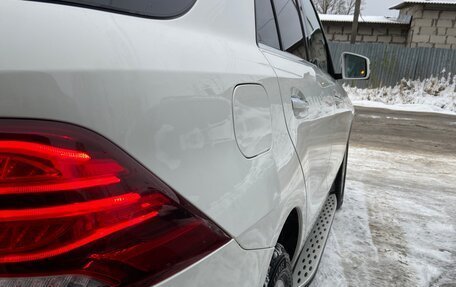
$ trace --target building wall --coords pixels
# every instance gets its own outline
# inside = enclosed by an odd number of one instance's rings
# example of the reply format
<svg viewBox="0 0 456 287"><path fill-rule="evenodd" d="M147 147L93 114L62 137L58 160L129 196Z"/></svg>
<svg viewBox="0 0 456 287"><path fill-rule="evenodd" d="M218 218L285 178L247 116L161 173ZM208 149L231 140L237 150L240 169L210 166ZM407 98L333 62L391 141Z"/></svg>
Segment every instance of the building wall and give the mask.
<svg viewBox="0 0 456 287"><path fill-rule="evenodd" d="M456 49L456 10L443 10L425 10L423 5L415 5L400 10L400 15L407 15L412 16L412 21L410 30L407 37L407 47L420 47L439 48Z"/></svg>
<svg viewBox="0 0 456 287"><path fill-rule="evenodd" d="M358 31L357 42L366 43L380 43L389 44L406 45L409 29L408 25L386 24L382 24L360 23ZM351 33L351 23L337 22L324 22L323 25L326 31L326 34L329 41L346 43L350 41Z"/></svg>

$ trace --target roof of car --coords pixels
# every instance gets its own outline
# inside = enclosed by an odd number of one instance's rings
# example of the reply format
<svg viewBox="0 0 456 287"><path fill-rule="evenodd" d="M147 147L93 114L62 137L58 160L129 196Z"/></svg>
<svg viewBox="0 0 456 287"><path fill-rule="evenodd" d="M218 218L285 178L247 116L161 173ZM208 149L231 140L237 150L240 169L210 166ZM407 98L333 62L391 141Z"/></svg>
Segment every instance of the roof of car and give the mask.
<svg viewBox="0 0 456 287"><path fill-rule="evenodd" d="M360 24L361 23L386 24L391 24L406 25L410 24L410 19L407 18L401 19L391 17L379 16L363 16L361 15L359 19ZM338 15L324 14L320 14L320 20L323 22L344 22L349 23L353 22L354 16L352 15Z"/></svg>
<svg viewBox="0 0 456 287"><path fill-rule="evenodd" d="M456 0L406 0L390 8L391 9L401 9L408 6L415 4L422 4L441 5L456 5Z"/></svg>

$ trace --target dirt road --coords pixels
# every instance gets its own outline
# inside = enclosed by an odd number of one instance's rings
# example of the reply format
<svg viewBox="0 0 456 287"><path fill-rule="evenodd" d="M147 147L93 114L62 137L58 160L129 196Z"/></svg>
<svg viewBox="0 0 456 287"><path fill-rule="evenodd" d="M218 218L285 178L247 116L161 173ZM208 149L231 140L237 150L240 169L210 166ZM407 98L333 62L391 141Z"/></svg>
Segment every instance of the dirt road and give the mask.
<svg viewBox="0 0 456 287"><path fill-rule="evenodd" d="M346 200L342 210L338 211L318 273L311 287L322 286L456 286L456 116L362 108L358 108L355 123L353 128L347 180Z"/></svg>
<svg viewBox="0 0 456 287"><path fill-rule="evenodd" d="M374 108L366 108L356 107L356 116L353 128L351 143L358 147L363 147L381 149L388 149L419 152L425 152L441 154L456 154L456 116L444 114L398 111Z"/></svg>

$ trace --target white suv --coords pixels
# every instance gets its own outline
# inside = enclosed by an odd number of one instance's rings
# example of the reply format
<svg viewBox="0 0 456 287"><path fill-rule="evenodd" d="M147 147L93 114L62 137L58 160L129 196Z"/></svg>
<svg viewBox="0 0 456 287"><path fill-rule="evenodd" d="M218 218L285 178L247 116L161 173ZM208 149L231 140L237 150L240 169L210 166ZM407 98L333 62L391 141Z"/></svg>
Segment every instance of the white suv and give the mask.
<svg viewBox="0 0 456 287"><path fill-rule="evenodd" d="M369 60L356 55L344 54L342 62L344 76L335 74L322 28L310 0L81 0L46 1L0 0L0 204L0 286L17 287L182 286L301 286L309 283L316 271L336 207L342 205L349 135L354 113L350 100L335 79L344 78L362 79L369 77Z"/></svg>

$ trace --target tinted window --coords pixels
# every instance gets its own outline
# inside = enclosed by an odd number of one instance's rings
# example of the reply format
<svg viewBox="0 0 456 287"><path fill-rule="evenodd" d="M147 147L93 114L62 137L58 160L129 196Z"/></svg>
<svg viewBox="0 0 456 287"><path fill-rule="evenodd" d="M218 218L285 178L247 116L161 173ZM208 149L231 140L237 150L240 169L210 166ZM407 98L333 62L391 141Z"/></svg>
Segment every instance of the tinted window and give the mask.
<svg viewBox="0 0 456 287"><path fill-rule="evenodd" d="M313 6L310 0L301 0L303 9L304 19L303 18L305 28L308 45L308 53L310 62L311 62L325 71L328 71L328 59L326 43L323 32Z"/></svg>
<svg viewBox="0 0 456 287"><path fill-rule="evenodd" d="M280 34L282 45L283 50L290 52L296 45L301 43L303 38L303 34L298 10L293 0L274 0L274 6L276 13Z"/></svg>
<svg viewBox="0 0 456 287"><path fill-rule="evenodd" d="M280 50L280 47L277 29L273 12L272 7L270 0L255 0L256 20L256 25L258 42Z"/></svg>
<svg viewBox="0 0 456 287"><path fill-rule="evenodd" d="M196 0L64 0L60 2L76 4L93 7L117 11L132 14L157 18L168 18L178 16L188 11L193 5Z"/></svg>

